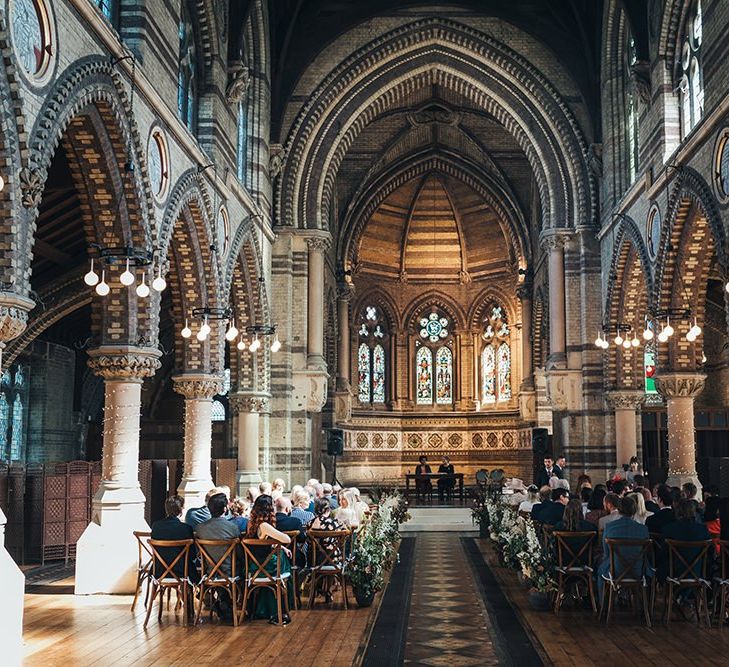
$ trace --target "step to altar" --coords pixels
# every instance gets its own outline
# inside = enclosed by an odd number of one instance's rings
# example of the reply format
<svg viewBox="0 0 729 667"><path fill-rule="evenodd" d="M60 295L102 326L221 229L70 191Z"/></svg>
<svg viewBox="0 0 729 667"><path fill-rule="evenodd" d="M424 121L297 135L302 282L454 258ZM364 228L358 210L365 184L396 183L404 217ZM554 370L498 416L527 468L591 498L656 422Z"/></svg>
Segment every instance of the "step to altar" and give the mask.
<svg viewBox="0 0 729 667"><path fill-rule="evenodd" d="M471 510L467 507L417 507L408 509L412 519L399 527L401 532L449 532L453 531L462 532L478 532L478 526L474 525L471 518Z"/></svg>

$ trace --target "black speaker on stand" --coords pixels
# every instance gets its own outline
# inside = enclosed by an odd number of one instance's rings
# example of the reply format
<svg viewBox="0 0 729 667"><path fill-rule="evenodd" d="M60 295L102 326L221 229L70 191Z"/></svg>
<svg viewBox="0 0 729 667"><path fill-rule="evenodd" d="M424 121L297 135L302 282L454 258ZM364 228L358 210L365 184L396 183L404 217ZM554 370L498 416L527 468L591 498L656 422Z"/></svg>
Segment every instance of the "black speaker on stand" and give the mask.
<svg viewBox="0 0 729 667"><path fill-rule="evenodd" d="M333 470L332 485L339 484L336 474L337 457L343 455L344 445L344 434L342 429L331 428L327 430L327 451L328 455L333 456Z"/></svg>
<svg viewBox="0 0 729 667"><path fill-rule="evenodd" d="M550 438L547 428L532 428L532 441L533 463L533 482L535 482L542 466L545 454L550 453Z"/></svg>

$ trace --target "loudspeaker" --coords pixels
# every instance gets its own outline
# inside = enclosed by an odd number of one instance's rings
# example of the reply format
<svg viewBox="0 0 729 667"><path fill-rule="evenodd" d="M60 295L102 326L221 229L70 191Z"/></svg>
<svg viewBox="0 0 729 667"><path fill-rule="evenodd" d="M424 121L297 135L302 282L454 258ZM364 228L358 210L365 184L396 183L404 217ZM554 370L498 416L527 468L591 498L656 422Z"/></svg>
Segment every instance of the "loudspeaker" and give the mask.
<svg viewBox="0 0 729 667"><path fill-rule="evenodd" d="M342 429L327 429L327 454L333 456L340 456L343 454L344 446L344 435Z"/></svg>
<svg viewBox="0 0 729 667"><path fill-rule="evenodd" d="M532 448L535 455L543 456L545 454L549 451L549 439L548 430L545 428L534 428L532 431Z"/></svg>

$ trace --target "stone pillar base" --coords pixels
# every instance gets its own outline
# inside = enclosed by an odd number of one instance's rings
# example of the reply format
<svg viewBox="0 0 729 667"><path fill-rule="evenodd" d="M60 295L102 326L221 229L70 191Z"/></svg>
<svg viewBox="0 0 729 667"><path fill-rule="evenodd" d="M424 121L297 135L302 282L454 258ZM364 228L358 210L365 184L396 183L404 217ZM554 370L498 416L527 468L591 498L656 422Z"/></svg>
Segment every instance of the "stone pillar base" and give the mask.
<svg viewBox="0 0 729 667"><path fill-rule="evenodd" d="M669 473L666 482L667 485L681 488L684 483L691 482L696 485L698 492L697 496L700 501L702 494L701 495L702 486L696 472L690 473L683 473L673 472L669 470Z"/></svg>
<svg viewBox="0 0 729 667"><path fill-rule="evenodd" d="M205 503L205 498L207 494L215 485L210 477L201 479L183 478L177 489L177 494L184 498L185 513L190 508L202 507Z"/></svg>
<svg viewBox="0 0 729 667"><path fill-rule="evenodd" d="M236 472L237 495L244 497L247 489L252 486L258 487L259 484L263 481L260 472L257 470L240 470Z"/></svg>

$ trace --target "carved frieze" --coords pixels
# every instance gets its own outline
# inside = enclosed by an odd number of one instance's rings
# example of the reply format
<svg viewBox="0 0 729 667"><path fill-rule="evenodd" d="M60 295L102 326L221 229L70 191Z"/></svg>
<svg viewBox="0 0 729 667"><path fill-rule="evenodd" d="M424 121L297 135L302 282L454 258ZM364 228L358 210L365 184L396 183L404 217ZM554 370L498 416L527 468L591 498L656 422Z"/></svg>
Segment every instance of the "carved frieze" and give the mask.
<svg viewBox="0 0 729 667"><path fill-rule="evenodd" d="M215 396L221 394L223 390L223 379L220 375L206 374L194 374L190 373L173 377L174 388L175 392L179 393L187 399L211 399Z"/></svg>
<svg viewBox="0 0 729 667"><path fill-rule="evenodd" d="M98 375L106 380L124 380L141 382L142 380L153 376L161 365L160 359L161 351L154 348L142 348L127 346L116 347L112 346L104 346L89 351L88 366Z"/></svg>

